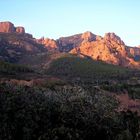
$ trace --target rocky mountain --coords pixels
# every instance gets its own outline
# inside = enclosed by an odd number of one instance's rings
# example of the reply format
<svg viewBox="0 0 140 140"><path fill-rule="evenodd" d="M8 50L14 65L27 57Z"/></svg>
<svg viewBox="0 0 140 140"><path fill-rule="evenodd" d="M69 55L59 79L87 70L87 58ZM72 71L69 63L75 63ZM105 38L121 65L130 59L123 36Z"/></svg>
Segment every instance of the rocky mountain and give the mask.
<svg viewBox="0 0 140 140"><path fill-rule="evenodd" d="M67 37L62 37L56 40L47 38L44 38L44 37L37 40L37 42L38 42L45 45L46 48L50 51L54 50L58 50L60 52L68 52L72 50L74 48L78 47L82 42L87 41L92 42L90 41L95 41L97 37L97 36L92 33L88 31L82 34L78 34Z"/></svg>
<svg viewBox="0 0 140 140"><path fill-rule="evenodd" d="M44 45L38 43L35 38L33 38L31 34L26 33L24 27L16 27L10 22L0 22L0 59L3 60L11 62L18 62L19 60L20 59L26 55L30 54L34 54L39 53L47 51L46 50L44 46Z"/></svg>
<svg viewBox="0 0 140 140"><path fill-rule="evenodd" d="M24 34L25 32L25 31L24 27L18 26L20 27L15 27L13 23L9 22L0 22L0 32L7 33L19 33Z"/></svg>
<svg viewBox="0 0 140 140"><path fill-rule="evenodd" d="M122 41L120 37L119 37L114 33L106 33L104 37L97 37L96 40L92 41L91 42L87 41L82 42L79 46L71 50L70 53L74 54L85 55L90 57L95 60L98 60L105 61L105 62L117 65L126 66L140 66L139 62L136 62L134 58L136 54L136 53L133 53L133 56L132 53L133 51L136 52L136 48L137 50L137 55L140 55L139 51L138 50L140 50L139 48L127 47L123 41Z"/></svg>
<svg viewBox="0 0 140 140"><path fill-rule="evenodd" d="M59 51L59 48L57 42L53 39L46 38L42 37L43 38L37 39L37 41L38 43L43 44L48 51Z"/></svg>
<svg viewBox="0 0 140 140"><path fill-rule="evenodd" d="M63 52L68 53L79 55L83 57L89 57L92 59L97 60L104 61L108 63L127 67L140 67L140 47L130 47L126 45L125 44L121 39L121 38L114 33L107 33L102 37L94 34L88 31L84 33L74 35L66 37L62 37L56 40L47 38L36 39L30 34L26 33L24 27L19 26L15 27L13 23L9 22L0 22L0 59L4 59L3 60L15 62L25 55L32 54L34 55L38 53L43 53L47 51L55 53L59 53Z"/></svg>
<svg viewBox="0 0 140 140"><path fill-rule="evenodd" d="M138 62L140 59L140 48L138 47L130 47L126 46L124 42L121 39L121 38L114 33L106 33L104 37L99 36L94 34L90 32L86 32L82 34L77 34L72 36L66 37L62 37L56 40L57 41L53 40L51 47L52 49L55 41L55 48L61 52L68 52L72 54L76 54L82 56L87 56L95 60L99 60L104 61L111 64L119 65L127 67L139 67L140 65L140 63Z"/></svg>
<svg viewBox="0 0 140 140"><path fill-rule="evenodd" d="M106 33L104 37L99 36L94 34L90 32L86 32L82 34L77 34L72 36L66 37L62 37L56 40L50 39L46 38L48 39L41 38L39 42L45 45L48 50L51 51L58 50L56 51L63 52L67 52L72 54L76 54L85 57L89 57L95 60L105 61L106 62L112 64L128 67L140 67L140 61L139 63L140 57L140 47L130 47L126 45L125 44L121 39L121 38L114 33Z"/></svg>
<svg viewBox="0 0 140 140"><path fill-rule="evenodd" d="M77 34L72 36L66 37L62 37L57 40L56 40L58 44L59 48L60 51L64 52L68 52L74 48L78 47L83 41L90 41L88 42L95 41L96 39L96 35L95 35L90 32L86 32L82 34Z"/></svg>

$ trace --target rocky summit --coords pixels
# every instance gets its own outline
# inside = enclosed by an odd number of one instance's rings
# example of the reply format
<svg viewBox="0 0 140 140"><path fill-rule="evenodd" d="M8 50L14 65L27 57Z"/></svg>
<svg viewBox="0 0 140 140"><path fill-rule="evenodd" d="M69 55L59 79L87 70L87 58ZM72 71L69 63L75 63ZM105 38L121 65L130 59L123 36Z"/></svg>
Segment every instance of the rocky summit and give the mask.
<svg viewBox="0 0 140 140"><path fill-rule="evenodd" d="M24 27L18 26L19 27L15 27L13 23L9 22L0 22L0 60L2 60L10 62L17 62L24 57L26 56L24 55L34 55L38 53L44 52L46 51L45 46L37 42L35 38L30 34L26 33Z"/></svg>
<svg viewBox="0 0 140 140"><path fill-rule="evenodd" d="M15 27L13 23L9 22L0 22L0 32L7 33L20 33L24 34L25 32L25 31L24 27Z"/></svg>
<svg viewBox="0 0 140 140"><path fill-rule="evenodd" d="M114 33L106 33L104 36L104 37L97 35L94 34L88 31L86 32L81 34L77 34L72 36L64 37L62 37L56 40L50 39L44 39L44 38L39 41L40 43L44 44L49 51L56 50L57 50L60 52L65 52L78 55L84 57L89 57L94 60L98 60L106 62L111 64L123 66L127 67L138 68L140 67L140 61L139 63L140 57L140 47L131 47L127 46L119 36Z"/></svg>
<svg viewBox="0 0 140 140"><path fill-rule="evenodd" d="M64 37L60 37L60 38L56 40L42 37L43 38L37 39L33 38L30 34L26 33L24 27L21 26L15 27L13 23L9 22L0 22L0 39L1 45L0 43L1 48L4 48L4 50L10 52L10 56L16 56L12 54L17 54L19 55L24 53L30 52L33 54L37 52L42 53L46 52L47 49L48 52L59 53L69 53L84 57L89 57L94 60L98 60L106 62L111 64L123 66L125 67L140 68L140 47L133 47L127 46L124 42L119 36L114 33L110 33L110 32L105 34L104 37L97 35L96 35L89 31L84 32L84 33L72 35L73 36ZM12 46L14 47L9 47L7 48L2 45L4 42L8 46ZM3 52L0 57L2 58L3 54ZM14 48L19 48L17 49Z"/></svg>

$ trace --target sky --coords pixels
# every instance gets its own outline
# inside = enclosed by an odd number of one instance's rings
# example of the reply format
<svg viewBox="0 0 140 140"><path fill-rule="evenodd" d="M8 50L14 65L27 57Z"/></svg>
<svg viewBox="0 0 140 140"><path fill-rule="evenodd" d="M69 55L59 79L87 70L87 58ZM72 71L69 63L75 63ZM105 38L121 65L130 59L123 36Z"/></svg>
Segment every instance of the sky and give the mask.
<svg viewBox="0 0 140 140"><path fill-rule="evenodd" d="M27 32L33 34L34 37L39 38L41 37L57 39L60 37L68 36L71 35L85 32L90 31L95 34L99 35L104 36L105 33L110 32L114 32L128 45L132 46L136 46L140 45L140 0L0 0L0 21L11 21L16 26L24 26Z"/></svg>

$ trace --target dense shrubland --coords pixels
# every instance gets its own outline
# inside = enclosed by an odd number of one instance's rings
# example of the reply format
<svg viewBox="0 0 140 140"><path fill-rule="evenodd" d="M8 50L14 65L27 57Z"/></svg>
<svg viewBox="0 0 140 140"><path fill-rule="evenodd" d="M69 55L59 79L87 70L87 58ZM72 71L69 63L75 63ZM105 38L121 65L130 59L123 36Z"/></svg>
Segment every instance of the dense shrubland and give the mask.
<svg viewBox="0 0 140 140"><path fill-rule="evenodd" d="M0 84L0 139L5 140L93 140L134 140L138 139L138 133L140 133L140 118L136 112L126 111L118 112L119 103L115 95L123 93L127 91L132 96L139 98L139 83L131 84L126 82L133 74L131 70L107 64L100 62L98 63L89 59L80 58L78 57L69 55L57 59L51 63L49 68L46 73L50 75L50 80L43 78L47 75L43 73L39 76L44 80L43 84L32 85L32 87L13 84L9 82ZM25 72L33 72L30 68L24 66L0 62L0 76L14 75L15 79L17 74L22 78L28 76ZM37 72L34 72L34 79L36 76Z"/></svg>
<svg viewBox="0 0 140 140"><path fill-rule="evenodd" d="M0 138L3 140L63 140L85 140L89 139L102 140L100 139L109 140L131 140L135 139L139 131L139 126L140 120L136 113L132 113L131 111L125 112L116 112L115 109L117 108L118 104L117 100L113 96L109 96L96 90L92 90L92 92L86 91L82 87L78 86L57 86L52 89L43 87L37 87L17 86L9 84L1 84L0 87Z"/></svg>
<svg viewBox="0 0 140 140"><path fill-rule="evenodd" d="M12 74L23 73L28 72L32 72L34 71L30 68L26 66L13 64L11 63L0 61L0 72L1 76L3 74L7 75L5 74Z"/></svg>
<svg viewBox="0 0 140 140"><path fill-rule="evenodd" d="M71 80L72 79L78 80L79 78L79 81L84 81L88 82L88 81L92 82L96 80L100 81L112 79L119 79L123 80L124 79L128 76L128 72L132 71L131 70L117 66L112 65L104 63L105 62L100 62L94 61L88 58L82 58L75 56L70 55L68 56L61 57L57 59L51 63L49 69L47 70L47 74L48 74L60 77L64 77Z"/></svg>

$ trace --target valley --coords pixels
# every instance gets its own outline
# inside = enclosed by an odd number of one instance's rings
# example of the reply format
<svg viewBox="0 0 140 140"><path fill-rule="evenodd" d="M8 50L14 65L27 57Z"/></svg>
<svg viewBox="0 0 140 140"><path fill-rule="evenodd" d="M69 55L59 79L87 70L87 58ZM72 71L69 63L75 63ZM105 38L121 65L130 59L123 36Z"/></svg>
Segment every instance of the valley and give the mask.
<svg viewBox="0 0 140 140"><path fill-rule="evenodd" d="M26 33L24 27L15 27L13 23L9 22L0 22L0 120L0 138L4 140L62 140L80 140L93 139L98 140L102 139L107 140L139 140L140 136L140 62L138 58L140 57L140 48L127 46L116 33L107 33L104 37L88 32L67 37L62 37L56 40L47 38L36 39L30 34Z"/></svg>

